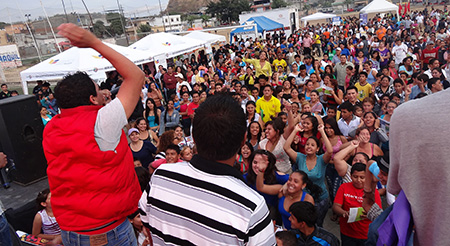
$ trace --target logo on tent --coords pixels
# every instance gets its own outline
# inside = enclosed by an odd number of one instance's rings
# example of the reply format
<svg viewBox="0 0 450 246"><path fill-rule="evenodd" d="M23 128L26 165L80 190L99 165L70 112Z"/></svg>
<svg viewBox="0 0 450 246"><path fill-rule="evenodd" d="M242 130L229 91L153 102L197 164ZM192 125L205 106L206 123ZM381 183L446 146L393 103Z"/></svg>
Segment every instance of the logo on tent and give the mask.
<svg viewBox="0 0 450 246"><path fill-rule="evenodd" d="M164 46L171 46L171 43L167 42L163 43Z"/></svg>
<svg viewBox="0 0 450 246"><path fill-rule="evenodd" d="M49 64L56 64L59 60L60 59L53 60L52 58L49 62Z"/></svg>
<svg viewBox="0 0 450 246"><path fill-rule="evenodd" d="M100 54L98 55L93 55L91 56L97 59L103 59L104 57Z"/></svg>

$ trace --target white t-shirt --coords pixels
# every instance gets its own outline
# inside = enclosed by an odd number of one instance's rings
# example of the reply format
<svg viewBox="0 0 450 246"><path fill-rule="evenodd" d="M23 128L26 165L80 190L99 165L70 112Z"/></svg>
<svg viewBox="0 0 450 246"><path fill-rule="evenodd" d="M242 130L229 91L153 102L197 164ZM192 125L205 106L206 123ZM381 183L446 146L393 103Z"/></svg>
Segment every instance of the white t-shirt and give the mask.
<svg viewBox="0 0 450 246"><path fill-rule="evenodd" d="M116 96L116 98L106 105L99 110L97 116L95 124L94 133L95 138L98 145L101 151L112 151L116 148L119 143L121 135L123 131L123 127L128 123L124 108L120 100Z"/></svg>

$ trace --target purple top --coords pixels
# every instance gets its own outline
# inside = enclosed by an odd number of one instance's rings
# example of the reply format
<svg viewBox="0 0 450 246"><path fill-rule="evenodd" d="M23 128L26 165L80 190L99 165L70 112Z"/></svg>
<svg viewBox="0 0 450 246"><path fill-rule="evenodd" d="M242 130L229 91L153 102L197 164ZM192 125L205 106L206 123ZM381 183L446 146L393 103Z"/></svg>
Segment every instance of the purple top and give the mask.
<svg viewBox="0 0 450 246"><path fill-rule="evenodd" d="M389 52L389 51L386 47L382 52L378 47L377 51L379 52L380 56L386 56ZM387 66L387 65L389 61L390 60L386 59L382 62L380 60L380 66L382 67Z"/></svg>

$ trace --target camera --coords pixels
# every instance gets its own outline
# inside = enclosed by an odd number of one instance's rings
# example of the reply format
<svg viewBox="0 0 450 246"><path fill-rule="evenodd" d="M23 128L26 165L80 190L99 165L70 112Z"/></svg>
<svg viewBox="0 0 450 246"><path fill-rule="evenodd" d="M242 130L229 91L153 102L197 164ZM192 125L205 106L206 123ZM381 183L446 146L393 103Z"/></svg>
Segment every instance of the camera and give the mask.
<svg viewBox="0 0 450 246"><path fill-rule="evenodd" d="M11 183L14 179L16 170L16 166L14 160L12 159L8 159L6 166L0 170L1 175L0 176L0 180L4 188L6 189L10 188L10 181Z"/></svg>

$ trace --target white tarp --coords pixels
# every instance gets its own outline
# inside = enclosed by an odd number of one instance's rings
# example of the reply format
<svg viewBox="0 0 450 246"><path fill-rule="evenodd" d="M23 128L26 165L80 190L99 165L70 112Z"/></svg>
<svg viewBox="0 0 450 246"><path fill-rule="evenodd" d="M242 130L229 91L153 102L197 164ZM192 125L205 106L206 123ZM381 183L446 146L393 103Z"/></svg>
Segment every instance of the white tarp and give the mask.
<svg viewBox="0 0 450 246"><path fill-rule="evenodd" d="M183 37L187 37L195 39L200 40L206 41L208 44L225 43L226 43L226 37L221 35L213 34L201 31L193 31L191 32L190 32L186 35Z"/></svg>
<svg viewBox="0 0 450 246"><path fill-rule="evenodd" d="M150 34L131 45L129 47L137 50L146 51L142 53L151 53L157 51L158 54L165 54L166 58L170 58L190 52L191 52L199 48L204 48L206 41L202 40L199 40L183 36L179 36L174 34L166 33L153 33L155 34Z"/></svg>
<svg viewBox="0 0 450 246"><path fill-rule="evenodd" d="M17 46L17 45L13 44L15 45L6 45L0 46L0 65L4 68L16 68L20 66L22 66L22 62L20 56Z"/></svg>
<svg viewBox="0 0 450 246"><path fill-rule="evenodd" d="M396 5L392 3L385 0L374 0L360 10L360 13L380 13L394 11L398 12L399 7Z"/></svg>
<svg viewBox="0 0 450 246"><path fill-rule="evenodd" d="M24 94L28 94L27 81L46 80L52 80L61 79L65 76L80 71L86 72L91 77L99 80L107 78L105 72L116 70L113 66L96 51L90 48L83 48L73 47L32 67L25 70L20 73ZM112 48L126 57L137 65L153 61L153 57L158 54L153 54L140 52L127 47L105 43Z"/></svg>
<svg viewBox="0 0 450 246"><path fill-rule="evenodd" d="M307 16L301 18L302 21L307 22L305 21L320 20L332 18L338 16L334 14L332 14L317 12L317 13Z"/></svg>

